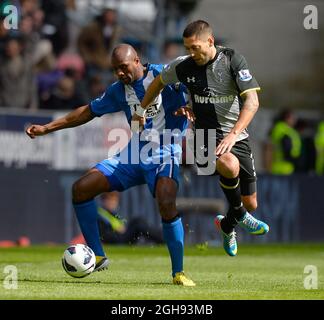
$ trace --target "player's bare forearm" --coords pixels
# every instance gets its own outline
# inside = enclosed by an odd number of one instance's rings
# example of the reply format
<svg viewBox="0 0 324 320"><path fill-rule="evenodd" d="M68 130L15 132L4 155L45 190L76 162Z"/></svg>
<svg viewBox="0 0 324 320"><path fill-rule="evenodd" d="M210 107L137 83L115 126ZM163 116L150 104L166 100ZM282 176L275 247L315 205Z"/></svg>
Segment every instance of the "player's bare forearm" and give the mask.
<svg viewBox="0 0 324 320"><path fill-rule="evenodd" d="M161 79L160 75L158 75L152 82L147 89L144 97L141 103L141 107L144 109L148 109L147 108L154 100L165 86L162 82Z"/></svg>
<svg viewBox="0 0 324 320"><path fill-rule="evenodd" d="M69 113L65 116L61 118L55 120L45 125L38 125L34 124L29 126L26 130L26 134L32 139L36 137L36 136L40 136L45 135L51 132L56 131L67 128L75 127L83 124L93 119L94 117L89 106L85 105L78 108Z"/></svg>
<svg viewBox="0 0 324 320"><path fill-rule="evenodd" d="M51 132L67 128L75 127L83 124L86 123L94 118L94 117L89 106L90 105L86 105L78 108L69 113L65 116L61 118L55 120L51 122L46 125L47 131L48 133Z"/></svg>
<svg viewBox="0 0 324 320"><path fill-rule="evenodd" d="M237 136L246 128L252 120L259 107L258 98L256 91L251 91L246 93L244 103L238 119L235 125L231 131L217 146L215 152L216 156L220 156L226 152L230 152L236 141Z"/></svg>
<svg viewBox="0 0 324 320"><path fill-rule="evenodd" d="M233 128L231 132L237 135L243 131L245 129L246 129L252 120L259 107L259 104L257 92L254 90L246 93L244 103L241 110L238 120Z"/></svg>

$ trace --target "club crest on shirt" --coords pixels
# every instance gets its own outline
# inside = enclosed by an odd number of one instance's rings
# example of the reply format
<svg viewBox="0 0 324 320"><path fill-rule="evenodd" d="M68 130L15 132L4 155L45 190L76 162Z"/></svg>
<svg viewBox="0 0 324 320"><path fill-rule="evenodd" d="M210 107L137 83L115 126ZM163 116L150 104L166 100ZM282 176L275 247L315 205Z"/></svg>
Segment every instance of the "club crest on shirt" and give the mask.
<svg viewBox="0 0 324 320"><path fill-rule="evenodd" d="M252 75L251 75L249 70L248 69L244 69L239 71L238 70L239 78L241 81L248 81L252 79Z"/></svg>

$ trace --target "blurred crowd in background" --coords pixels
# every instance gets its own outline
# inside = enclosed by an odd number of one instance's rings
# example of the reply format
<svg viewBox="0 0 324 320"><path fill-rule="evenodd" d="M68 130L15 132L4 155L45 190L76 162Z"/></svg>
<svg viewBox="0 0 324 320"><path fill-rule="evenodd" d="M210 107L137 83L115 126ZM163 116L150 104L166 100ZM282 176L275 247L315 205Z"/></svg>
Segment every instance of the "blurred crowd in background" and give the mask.
<svg viewBox="0 0 324 320"><path fill-rule="evenodd" d="M110 63L110 54L114 46L119 43L124 42L131 44L137 49L144 63L148 62L149 58L165 62L179 55L182 47L176 33L174 39L166 39L162 45L162 52L156 53L160 48L159 43L150 40L154 35L154 29L153 13L146 12L148 17L152 16L152 21L140 23L135 26L125 19L120 19L117 1L35 0L20 0L19 5L19 25L18 30L6 29L3 22L5 15L0 18L0 106L30 109L45 109L68 110L87 103L92 99L102 94L106 86L110 84L115 80ZM3 1L2 8L6 5L14 1ZM143 37L143 33L147 32L148 28L151 33ZM141 10L148 10L144 6ZM125 24L119 21L124 20Z"/></svg>
<svg viewBox="0 0 324 320"><path fill-rule="evenodd" d="M3 22L5 18L4 13L0 18L0 109L11 108L29 110L69 110L85 104L102 94L106 87L115 80L111 67L109 57L113 47L120 42L130 43L137 49L143 62L165 63L184 53L182 45L181 33L187 21L188 13L195 8L196 1L151 1L153 7L137 8L137 16L143 14L148 20L142 19L141 23L123 18L118 1L56 0L23 0L19 1L2 1L1 6L14 3L18 4L19 18L18 30L6 29ZM263 165L267 172L282 175L286 175L298 172L310 172L324 175L324 122L299 119L288 109L279 114L270 130L264 152ZM168 13L167 17L159 11L162 2ZM155 37L163 33L163 37Z"/></svg>
<svg viewBox="0 0 324 320"><path fill-rule="evenodd" d="M264 159L266 171L275 175L289 175L295 173L315 173L319 175L324 175L324 121L312 121L308 119L298 118L291 109L284 109L274 120L271 130L269 132L269 138L265 146Z"/></svg>

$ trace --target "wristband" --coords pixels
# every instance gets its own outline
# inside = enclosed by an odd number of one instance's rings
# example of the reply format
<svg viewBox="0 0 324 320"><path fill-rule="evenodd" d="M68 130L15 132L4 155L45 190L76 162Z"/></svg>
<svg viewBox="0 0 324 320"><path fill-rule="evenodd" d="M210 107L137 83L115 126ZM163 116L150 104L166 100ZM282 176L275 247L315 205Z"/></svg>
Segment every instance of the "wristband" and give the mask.
<svg viewBox="0 0 324 320"><path fill-rule="evenodd" d="M143 117L144 117L145 113L146 113L146 109L142 108L141 105L136 105L136 110L135 112L138 116Z"/></svg>

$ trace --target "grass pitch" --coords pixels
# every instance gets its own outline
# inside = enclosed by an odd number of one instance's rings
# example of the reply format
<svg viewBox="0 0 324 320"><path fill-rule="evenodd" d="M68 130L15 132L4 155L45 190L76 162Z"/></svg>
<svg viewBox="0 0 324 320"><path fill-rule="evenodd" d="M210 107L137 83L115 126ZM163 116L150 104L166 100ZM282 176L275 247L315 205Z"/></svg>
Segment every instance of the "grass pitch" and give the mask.
<svg viewBox="0 0 324 320"><path fill-rule="evenodd" d="M27 248L16 248L0 249L0 299L31 299L104 299L109 300L120 299L198 299L228 299L324 299L324 244L301 244L299 245L240 245L237 257L228 257L221 248L204 246L185 247L185 271L196 282L197 286L192 288L179 287L172 284L170 273L170 262L166 247L151 247L135 246L131 247L117 246L110 246L105 248L111 263L108 271L94 273L83 279L74 279L66 274L61 265L61 258L65 247L61 246L56 247L34 246ZM18 289L5 289L4 284L8 276L4 269L8 265L15 265L18 270ZM304 272L306 265L316 266L317 272L317 289L305 290L304 281L309 274Z"/></svg>

